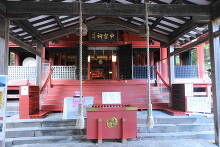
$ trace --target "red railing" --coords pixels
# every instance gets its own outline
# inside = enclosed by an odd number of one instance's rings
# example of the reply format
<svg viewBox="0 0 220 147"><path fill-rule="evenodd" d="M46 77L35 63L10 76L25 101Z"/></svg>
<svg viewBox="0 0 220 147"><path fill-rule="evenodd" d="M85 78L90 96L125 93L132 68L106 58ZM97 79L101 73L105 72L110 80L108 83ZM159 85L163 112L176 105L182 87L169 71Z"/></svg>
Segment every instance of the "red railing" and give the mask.
<svg viewBox="0 0 220 147"><path fill-rule="evenodd" d="M155 71L158 76L166 87L170 90L171 88L167 82L165 81L163 77L157 69L155 69Z"/></svg>
<svg viewBox="0 0 220 147"><path fill-rule="evenodd" d="M51 88L51 81L53 70L51 66L49 67L49 71L46 79L43 83L41 89L40 87L40 92L42 92L48 84L49 81L49 85Z"/></svg>

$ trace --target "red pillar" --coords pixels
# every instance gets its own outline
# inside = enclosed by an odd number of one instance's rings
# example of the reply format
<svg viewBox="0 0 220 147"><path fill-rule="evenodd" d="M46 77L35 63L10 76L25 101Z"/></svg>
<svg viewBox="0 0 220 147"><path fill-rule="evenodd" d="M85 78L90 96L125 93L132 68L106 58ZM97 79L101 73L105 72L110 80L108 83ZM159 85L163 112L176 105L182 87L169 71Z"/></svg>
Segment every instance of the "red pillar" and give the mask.
<svg viewBox="0 0 220 147"><path fill-rule="evenodd" d="M183 65L182 56L182 54L179 54L180 65Z"/></svg>
<svg viewBox="0 0 220 147"><path fill-rule="evenodd" d="M168 65L167 52L167 48L160 48L160 53L161 67L161 72L160 70L162 77L163 75L164 80L168 80Z"/></svg>
<svg viewBox="0 0 220 147"><path fill-rule="evenodd" d="M45 47L42 47L42 53L41 51L42 59L42 63L45 63Z"/></svg>
<svg viewBox="0 0 220 147"><path fill-rule="evenodd" d="M154 64L154 52L150 52L150 65L153 66Z"/></svg>
<svg viewBox="0 0 220 147"><path fill-rule="evenodd" d="M59 53L58 56L58 65L62 65L62 53Z"/></svg>
<svg viewBox="0 0 220 147"><path fill-rule="evenodd" d="M54 54L50 53L49 54L49 62L52 67L54 64Z"/></svg>
<svg viewBox="0 0 220 147"><path fill-rule="evenodd" d="M15 52L15 66L20 66L20 56L18 52Z"/></svg>
<svg viewBox="0 0 220 147"><path fill-rule="evenodd" d="M201 79L205 78L204 77L205 70L204 63L204 44L201 44L197 46L197 59L198 63L197 61L198 65L198 77Z"/></svg>
<svg viewBox="0 0 220 147"><path fill-rule="evenodd" d="M63 59L63 63L64 61L63 65L67 66L67 53L63 53L62 57Z"/></svg>

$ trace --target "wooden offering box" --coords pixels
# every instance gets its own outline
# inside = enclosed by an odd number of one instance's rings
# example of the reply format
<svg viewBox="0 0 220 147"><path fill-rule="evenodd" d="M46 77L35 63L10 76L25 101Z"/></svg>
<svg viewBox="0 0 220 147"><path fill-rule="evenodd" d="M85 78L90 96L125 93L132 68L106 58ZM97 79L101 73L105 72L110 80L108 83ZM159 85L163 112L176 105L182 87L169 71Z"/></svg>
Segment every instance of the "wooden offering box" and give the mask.
<svg viewBox="0 0 220 147"><path fill-rule="evenodd" d="M22 86L20 87L20 91L19 108L19 118L22 119L27 119L31 118L29 116L33 114L39 113L39 86Z"/></svg>
<svg viewBox="0 0 220 147"><path fill-rule="evenodd" d="M87 109L87 139L97 139L99 143L101 143L103 138L104 139L122 139L122 141L126 141L129 138L136 138L137 134L137 108L135 107L131 107L124 105L108 105L104 104L106 105L95 105L92 107Z"/></svg>

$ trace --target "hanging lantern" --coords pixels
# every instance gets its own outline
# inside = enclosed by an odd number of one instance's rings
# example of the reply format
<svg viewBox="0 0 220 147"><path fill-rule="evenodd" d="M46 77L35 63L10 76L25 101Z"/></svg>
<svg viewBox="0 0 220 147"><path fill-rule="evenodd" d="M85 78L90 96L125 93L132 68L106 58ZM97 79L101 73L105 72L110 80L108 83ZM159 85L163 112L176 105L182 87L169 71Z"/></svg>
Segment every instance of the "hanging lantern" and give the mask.
<svg viewBox="0 0 220 147"><path fill-rule="evenodd" d="M116 62L117 60L117 56L116 55L112 55L112 62Z"/></svg>
<svg viewBox="0 0 220 147"><path fill-rule="evenodd" d="M85 23L83 23L82 26L82 36L87 36L88 32L88 29ZM75 34L78 36L80 36L79 29L80 28L76 28L74 35Z"/></svg>

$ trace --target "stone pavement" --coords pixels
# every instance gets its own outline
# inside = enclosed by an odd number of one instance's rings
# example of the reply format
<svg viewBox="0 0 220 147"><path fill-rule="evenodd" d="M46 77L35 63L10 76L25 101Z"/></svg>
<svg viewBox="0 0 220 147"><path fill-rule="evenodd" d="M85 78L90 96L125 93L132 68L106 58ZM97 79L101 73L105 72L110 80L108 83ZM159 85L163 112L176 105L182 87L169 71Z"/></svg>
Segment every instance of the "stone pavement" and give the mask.
<svg viewBox="0 0 220 147"><path fill-rule="evenodd" d="M138 141L128 141L128 142L124 144L117 142L105 142L104 140L103 144L87 143L89 142L83 143L64 143L48 144L44 144L22 145L12 146L15 147L216 147L218 146L210 142L203 140L189 139L171 140L156 140L148 139L150 140Z"/></svg>

